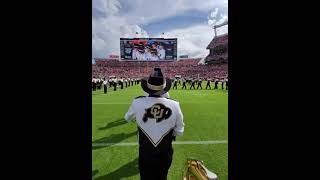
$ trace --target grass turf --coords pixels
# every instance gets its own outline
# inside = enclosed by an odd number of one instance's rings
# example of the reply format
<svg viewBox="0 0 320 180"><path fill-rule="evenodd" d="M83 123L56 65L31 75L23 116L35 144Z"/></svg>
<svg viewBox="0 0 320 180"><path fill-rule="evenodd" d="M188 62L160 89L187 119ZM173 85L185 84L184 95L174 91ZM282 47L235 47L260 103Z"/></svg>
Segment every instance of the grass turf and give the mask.
<svg viewBox="0 0 320 180"><path fill-rule="evenodd" d="M185 132L183 136L177 137L177 141L197 141L228 140L228 91L220 89L214 90L181 90L181 85L178 90L169 90L170 97L179 101L184 116L185 128ZM92 114L93 118L92 131L92 143L109 143L132 142L137 142L137 138L136 134L137 128L134 123L124 123L123 117L135 97L143 94L140 85L137 85L126 88L117 90L109 89L107 94L103 94L103 90L92 91ZM97 180L113 180L124 179L139 180L138 159L138 146L112 146L94 147L93 145L92 150L93 157L92 162L92 179ZM220 180L224 180L228 179L228 144L189 144L185 145L174 145L174 152L173 161L168 174L168 180L178 180L182 179L182 172L187 158L192 157L203 160L207 168L217 174Z"/></svg>

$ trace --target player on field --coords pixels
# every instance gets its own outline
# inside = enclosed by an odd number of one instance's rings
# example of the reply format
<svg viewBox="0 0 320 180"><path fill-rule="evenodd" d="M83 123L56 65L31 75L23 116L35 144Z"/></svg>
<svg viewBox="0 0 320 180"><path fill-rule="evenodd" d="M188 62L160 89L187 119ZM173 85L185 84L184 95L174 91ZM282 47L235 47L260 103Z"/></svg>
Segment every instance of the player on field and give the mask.
<svg viewBox="0 0 320 180"><path fill-rule="evenodd" d="M173 152L172 142L176 136L183 134L184 128L183 115L180 108L179 102L174 100L162 97L161 96L167 92L168 92L171 86L171 80L167 78L164 78L160 68L155 68L153 72L148 79L143 79L141 82L142 89L150 95L148 96L141 96L134 99L128 111L125 115L125 120L129 121L136 120L138 128L139 156L139 162L140 180L166 180L168 172L172 162Z"/></svg>

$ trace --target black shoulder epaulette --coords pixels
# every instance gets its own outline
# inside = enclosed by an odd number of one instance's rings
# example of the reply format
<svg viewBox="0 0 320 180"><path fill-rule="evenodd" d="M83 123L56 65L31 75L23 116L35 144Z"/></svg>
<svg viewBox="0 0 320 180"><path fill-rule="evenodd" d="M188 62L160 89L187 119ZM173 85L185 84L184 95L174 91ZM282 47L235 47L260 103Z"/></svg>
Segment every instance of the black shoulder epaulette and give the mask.
<svg viewBox="0 0 320 180"><path fill-rule="evenodd" d="M146 97L147 96L137 96L139 97L135 97L135 99Z"/></svg>
<svg viewBox="0 0 320 180"><path fill-rule="evenodd" d="M178 102L177 100L170 98L166 97L166 99L168 99Z"/></svg>

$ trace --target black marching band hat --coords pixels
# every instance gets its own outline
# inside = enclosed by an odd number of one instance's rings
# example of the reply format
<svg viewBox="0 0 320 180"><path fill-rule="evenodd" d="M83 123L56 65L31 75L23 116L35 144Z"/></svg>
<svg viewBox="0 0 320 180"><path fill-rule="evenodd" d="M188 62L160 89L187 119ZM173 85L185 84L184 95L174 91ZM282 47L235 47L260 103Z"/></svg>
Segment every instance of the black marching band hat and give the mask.
<svg viewBox="0 0 320 180"><path fill-rule="evenodd" d="M164 94L170 90L171 86L172 83L170 79L164 77L162 71L161 73L161 68L154 68L154 70L150 76L148 77L150 78L145 78L141 80L141 85L142 89L150 95L160 95Z"/></svg>

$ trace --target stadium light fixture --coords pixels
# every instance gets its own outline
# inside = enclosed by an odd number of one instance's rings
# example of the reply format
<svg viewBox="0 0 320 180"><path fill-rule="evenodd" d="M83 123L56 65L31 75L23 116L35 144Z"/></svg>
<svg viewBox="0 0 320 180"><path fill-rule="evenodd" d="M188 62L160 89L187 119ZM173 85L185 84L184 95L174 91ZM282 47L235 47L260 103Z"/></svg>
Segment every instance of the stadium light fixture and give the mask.
<svg viewBox="0 0 320 180"><path fill-rule="evenodd" d="M217 34L216 29L223 26L228 25L228 21L225 21L225 22L219 25L215 25L213 26L215 35L216 38Z"/></svg>

